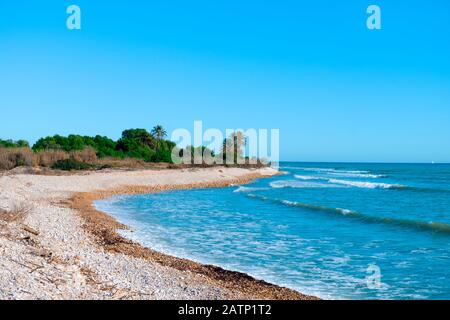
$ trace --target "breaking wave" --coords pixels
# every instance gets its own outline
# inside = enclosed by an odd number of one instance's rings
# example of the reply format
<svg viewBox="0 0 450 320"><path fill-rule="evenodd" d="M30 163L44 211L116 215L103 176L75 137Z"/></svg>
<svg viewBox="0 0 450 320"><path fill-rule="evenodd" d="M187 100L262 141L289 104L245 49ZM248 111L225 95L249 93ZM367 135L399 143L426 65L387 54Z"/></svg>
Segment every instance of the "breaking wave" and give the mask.
<svg viewBox="0 0 450 320"><path fill-rule="evenodd" d="M385 217L380 217L368 215L355 211L347 209L327 207L328 206L315 205L294 201L280 199L276 199L254 194L247 194L248 197L277 204L291 207L295 207L317 212L321 212L334 214L359 220L364 222L377 224L392 225L425 231L438 232L450 235L450 224L441 222L429 221L431 222Z"/></svg>
<svg viewBox="0 0 450 320"><path fill-rule="evenodd" d="M355 181L335 179L317 178L316 177L300 176L296 175L295 178L305 181L291 180L280 180L271 182L270 185L273 188L326 188L349 187L353 187L373 189L379 188L386 189L408 189L409 187L401 185L382 183ZM312 180L321 180L324 182L310 181Z"/></svg>
<svg viewBox="0 0 450 320"><path fill-rule="evenodd" d="M335 184L339 184L353 187L364 188L374 189L378 188L387 189L396 189L407 188L406 186L394 184L370 182L358 181L342 180L338 179L329 179L328 181L331 183Z"/></svg>
<svg viewBox="0 0 450 320"><path fill-rule="evenodd" d="M260 190L266 190L266 188L247 187L245 186L240 186L232 192L235 192L233 193L244 192L250 192Z"/></svg>
<svg viewBox="0 0 450 320"><path fill-rule="evenodd" d="M358 178L379 178L388 177L385 175L376 174L366 173L358 173L354 172L344 171L342 172L328 172L328 175L338 176L339 177Z"/></svg>
<svg viewBox="0 0 450 320"><path fill-rule="evenodd" d="M339 186L326 183L314 182L305 181L291 180L277 180L279 181L274 181L270 183L270 187L278 189L283 188L322 188L339 187Z"/></svg>
<svg viewBox="0 0 450 320"><path fill-rule="evenodd" d="M315 172L321 174L335 176L339 177L358 178L378 178L387 177L387 175L383 174L375 174L368 171L362 170L342 170L331 168L317 168L297 167L292 167L289 169L294 169L301 170L309 172Z"/></svg>
<svg viewBox="0 0 450 320"><path fill-rule="evenodd" d="M342 187L342 186L373 189L382 189L401 190L418 192L437 193L450 193L450 190L446 189L438 189L417 187L398 184L393 184L377 182L367 181L358 181L338 179L331 179L324 177L315 176L299 175L294 175L295 179L304 180L305 182L301 181L295 182L289 180L283 181L275 181L274 185L271 184L272 187L277 188L289 187L296 188L319 187ZM320 180L328 183L306 182L312 180Z"/></svg>
<svg viewBox="0 0 450 320"><path fill-rule="evenodd" d="M303 180L326 180L322 177L312 176L302 175L294 175L295 178Z"/></svg>

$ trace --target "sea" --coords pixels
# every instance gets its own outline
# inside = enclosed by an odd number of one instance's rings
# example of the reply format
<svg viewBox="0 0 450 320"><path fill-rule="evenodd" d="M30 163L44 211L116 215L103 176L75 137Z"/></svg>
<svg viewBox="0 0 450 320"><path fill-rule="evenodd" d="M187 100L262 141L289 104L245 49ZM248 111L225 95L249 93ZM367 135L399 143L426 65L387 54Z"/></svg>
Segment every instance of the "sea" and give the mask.
<svg viewBox="0 0 450 320"><path fill-rule="evenodd" d="M386 164L364 163L317 163L285 162L280 164L281 175L259 179L249 184L223 188L169 191L155 194L120 196L95 202L96 208L113 216L119 221L131 227L132 231L121 231L123 235L156 250L172 255L245 273L257 278L325 299L450 299L450 164Z"/></svg>

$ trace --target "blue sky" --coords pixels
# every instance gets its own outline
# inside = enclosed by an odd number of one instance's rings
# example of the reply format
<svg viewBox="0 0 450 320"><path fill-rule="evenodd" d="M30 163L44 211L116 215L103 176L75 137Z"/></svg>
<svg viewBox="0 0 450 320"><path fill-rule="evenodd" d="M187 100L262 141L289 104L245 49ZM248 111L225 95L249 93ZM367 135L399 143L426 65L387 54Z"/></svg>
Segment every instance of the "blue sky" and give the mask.
<svg viewBox="0 0 450 320"><path fill-rule="evenodd" d="M100 134L118 138L124 128L141 127L148 128L160 122L169 132L177 128L192 129L194 120L202 120L205 128L280 128L281 160L323 161L450 162L450 4L449 0L343 1L205 1L84 1L17 0L0 2L0 138L27 139L33 142L40 136L76 133L91 135ZM78 4L82 11L82 30L72 32L66 28L66 6ZM380 5L382 14L382 30L369 31L366 27L366 7L371 4Z"/></svg>

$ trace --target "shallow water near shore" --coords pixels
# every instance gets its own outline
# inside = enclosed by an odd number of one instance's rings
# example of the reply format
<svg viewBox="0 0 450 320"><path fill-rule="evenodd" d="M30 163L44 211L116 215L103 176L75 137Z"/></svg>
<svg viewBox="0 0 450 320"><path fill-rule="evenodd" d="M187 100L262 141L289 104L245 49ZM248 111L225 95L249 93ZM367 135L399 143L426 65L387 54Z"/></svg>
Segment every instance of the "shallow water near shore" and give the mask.
<svg viewBox="0 0 450 320"><path fill-rule="evenodd" d="M96 208L112 215L119 221L131 227L133 232L123 231L124 235L158 251L193 260L247 273L257 278L323 298L380 299L450 299L450 165L432 164L378 164L298 163L281 163L281 170L288 174L259 180L247 185L224 188L172 191L145 195L119 196L95 202Z"/></svg>

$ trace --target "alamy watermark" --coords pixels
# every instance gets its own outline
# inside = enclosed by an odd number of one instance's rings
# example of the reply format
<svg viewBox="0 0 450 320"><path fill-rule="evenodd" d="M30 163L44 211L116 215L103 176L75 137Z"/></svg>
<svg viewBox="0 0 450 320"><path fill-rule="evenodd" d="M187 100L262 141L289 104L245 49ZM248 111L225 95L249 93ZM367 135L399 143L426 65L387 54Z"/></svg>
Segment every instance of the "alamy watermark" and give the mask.
<svg viewBox="0 0 450 320"><path fill-rule="evenodd" d="M80 30L81 28L81 10L79 6L74 4L67 7L66 12L69 16L68 16L66 21L66 25L69 30Z"/></svg>
<svg viewBox="0 0 450 320"><path fill-rule="evenodd" d="M67 6L66 13L70 16L68 16L66 21L66 25L69 30L81 30L81 7L75 4ZM381 30L381 9L378 5L372 4L367 7L366 12L370 16L368 16L366 21L366 25L369 30Z"/></svg>
<svg viewBox="0 0 450 320"><path fill-rule="evenodd" d="M381 8L377 5L369 5L366 11L370 16L368 17L366 21L366 25L369 30L380 30L381 28Z"/></svg>
<svg viewBox="0 0 450 320"><path fill-rule="evenodd" d="M204 130L202 121L194 121L193 132L184 128L180 128L173 131L171 138L177 145L172 151L171 155L173 163L179 164L234 165L241 165L248 164L252 165L263 164L265 165L270 164L274 167L278 167L280 154L279 149L280 148L279 141L280 136L279 129L226 129L225 133L220 130L215 128L211 128Z"/></svg>
<svg viewBox="0 0 450 320"><path fill-rule="evenodd" d="M381 273L381 269L378 265L374 264L370 264L367 269L366 271L368 274L368 276L366 276L366 284L368 288L373 290L380 289L381 289L382 285L381 278L382 277Z"/></svg>

